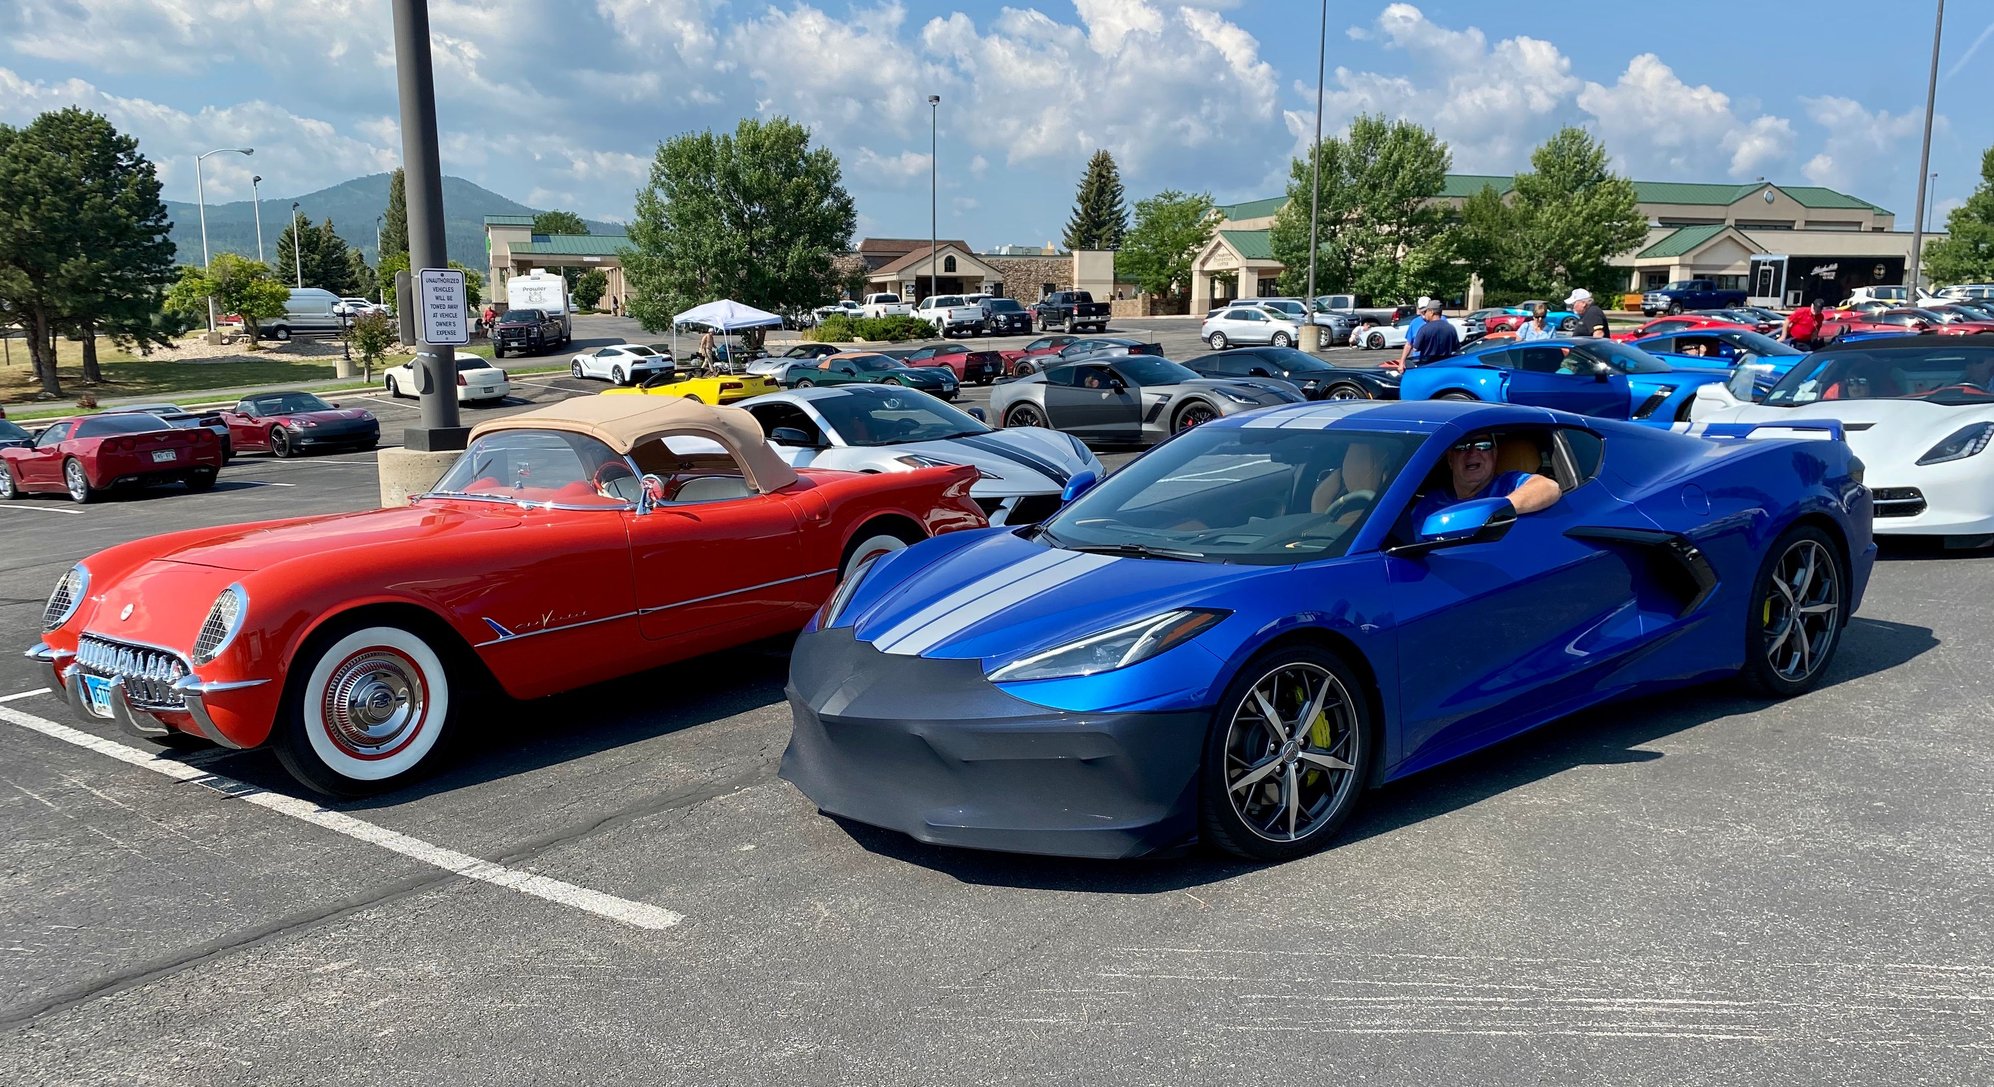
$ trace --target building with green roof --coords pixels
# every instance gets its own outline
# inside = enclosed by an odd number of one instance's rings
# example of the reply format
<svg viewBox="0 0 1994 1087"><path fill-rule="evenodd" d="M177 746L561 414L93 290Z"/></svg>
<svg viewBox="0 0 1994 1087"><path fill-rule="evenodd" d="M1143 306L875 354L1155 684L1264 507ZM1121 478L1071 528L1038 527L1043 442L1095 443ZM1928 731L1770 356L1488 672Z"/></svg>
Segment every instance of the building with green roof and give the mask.
<svg viewBox="0 0 1994 1087"><path fill-rule="evenodd" d="M533 215L489 215L483 218L489 256L485 290L488 301L506 303L506 281L511 277L529 274L533 269L600 268L609 282L601 303L605 309L627 297L622 265L622 253L631 246L626 234L534 234Z"/></svg>

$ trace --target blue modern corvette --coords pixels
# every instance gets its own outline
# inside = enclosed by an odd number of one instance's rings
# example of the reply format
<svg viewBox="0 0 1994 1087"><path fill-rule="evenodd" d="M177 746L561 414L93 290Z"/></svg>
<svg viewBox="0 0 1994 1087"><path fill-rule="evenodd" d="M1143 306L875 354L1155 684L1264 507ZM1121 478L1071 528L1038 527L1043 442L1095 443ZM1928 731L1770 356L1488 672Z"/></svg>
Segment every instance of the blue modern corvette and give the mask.
<svg viewBox="0 0 1994 1087"><path fill-rule="evenodd" d="M1750 400L1759 400L1806 354L1799 349L1749 329L1703 328L1658 334L1625 342L1658 358L1675 370L1726 372L1735 377L1741 369L1750 373L1752 384ZM1732 382L1733 390L1743 396L1742 381Z"/></svg>
<svg viewBox="0 0 1994 1087"><path fill-rule="evenodd" d="M1501 342L1480 345L1459 356L1406 370L1400 385L1400 399L1480 400L1545 407L1609 419L1632 420L1665 427L1688 417L1688 406L1700 384L1727 382L1731 372L1720 366L1680 370L1628 344L1597 338L1559 338L1525 343Z"/></svg>
<svg viewBox="0 0 1994 1087"><path fill-rule="evenodd" d="M1155 448L1032 529L952 533L879 558L849 576L796 643L788 689L795 729L780 772L826 812L947 845L1116 858L1202 838L1246 857L1281 860L1323 846L1370 786L1411 774L1587 706L1630 694L1735 675L1773 695L1800 694L1821 679L1874 564L1870 495L1841 436L1701 438L1521 406L1349 401L1276 407L1208 422ZM1488 438L1499 468L1551 476L1564 492L1550 509L1518 517L1506 499L1467 500L1410 524L1420 497L1450 484L1448 449Z"/></svg>

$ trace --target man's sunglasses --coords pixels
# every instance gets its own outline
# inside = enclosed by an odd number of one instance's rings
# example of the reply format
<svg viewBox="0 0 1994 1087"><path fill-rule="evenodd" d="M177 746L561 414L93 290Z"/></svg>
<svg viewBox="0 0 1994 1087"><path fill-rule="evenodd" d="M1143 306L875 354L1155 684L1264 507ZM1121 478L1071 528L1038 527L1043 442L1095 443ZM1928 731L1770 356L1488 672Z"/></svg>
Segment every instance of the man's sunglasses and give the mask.
<svg viewBox="0 0 1994 1087"><path fill-rule="evenodd" d="M1478 439L1459 442L1452 446L1450 451L1459 453L1476 452L1493 452L1497 443L1490 439Z"/></svg>

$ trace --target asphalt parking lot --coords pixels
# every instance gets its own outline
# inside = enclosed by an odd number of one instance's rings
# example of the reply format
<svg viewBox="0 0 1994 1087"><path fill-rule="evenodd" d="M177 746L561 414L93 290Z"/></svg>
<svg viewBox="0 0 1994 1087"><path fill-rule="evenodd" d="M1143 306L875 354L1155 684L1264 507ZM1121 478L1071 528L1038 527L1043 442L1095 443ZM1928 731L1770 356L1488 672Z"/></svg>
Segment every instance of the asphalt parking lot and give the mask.
<svg viewBox="0 0 1994 1087"><path fill-rule="evenodd" d="M1790 703L1762 704L1718 686L1598 709L1374 794L1332 850L1276 868L1192 855L1115 865L947 851L823 817L774 771L788 737L782 644L732 651L469 721L435 776L367 802L321 808L265 754L155 748L71 718L24 659L0 656L0 918L0 1063L13 1083L805 1083L1191 1083L1275 1080L1420 1083L1994 1083L1994 619L1994 555L1889 546L1824 687ZM31 645L49 586L71 562L107 545L171 529L369 507L377 496L371 455L236 459L207 495L162 490L82 508L49 496L0 505L0 645ZM465 411L466 421L603 386L551 376L521 378L514 403ZM1195 321L1131 322L1180 358L1194 348ZM380 413L390 442L417 416L414 402L339 395ZM582 345L609 341L625 330L605 318L582 326Z"/></svg>

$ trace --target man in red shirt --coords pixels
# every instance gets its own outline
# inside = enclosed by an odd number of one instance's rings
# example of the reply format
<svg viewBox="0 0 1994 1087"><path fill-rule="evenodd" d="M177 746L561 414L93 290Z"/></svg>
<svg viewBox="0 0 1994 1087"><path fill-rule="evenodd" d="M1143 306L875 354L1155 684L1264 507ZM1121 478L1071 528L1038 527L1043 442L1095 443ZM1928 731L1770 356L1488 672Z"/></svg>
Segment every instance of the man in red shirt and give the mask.
<svg viewBox="0 0 1994 1087"><path fill-rule="evenodd" d="M1784 336L1789 343L1798 348L1811 351L1817 348L1824 321L1823 315L1824 301L1817 297L1807 306L1795 310L1787 317L1783 331Z"/></svg>

